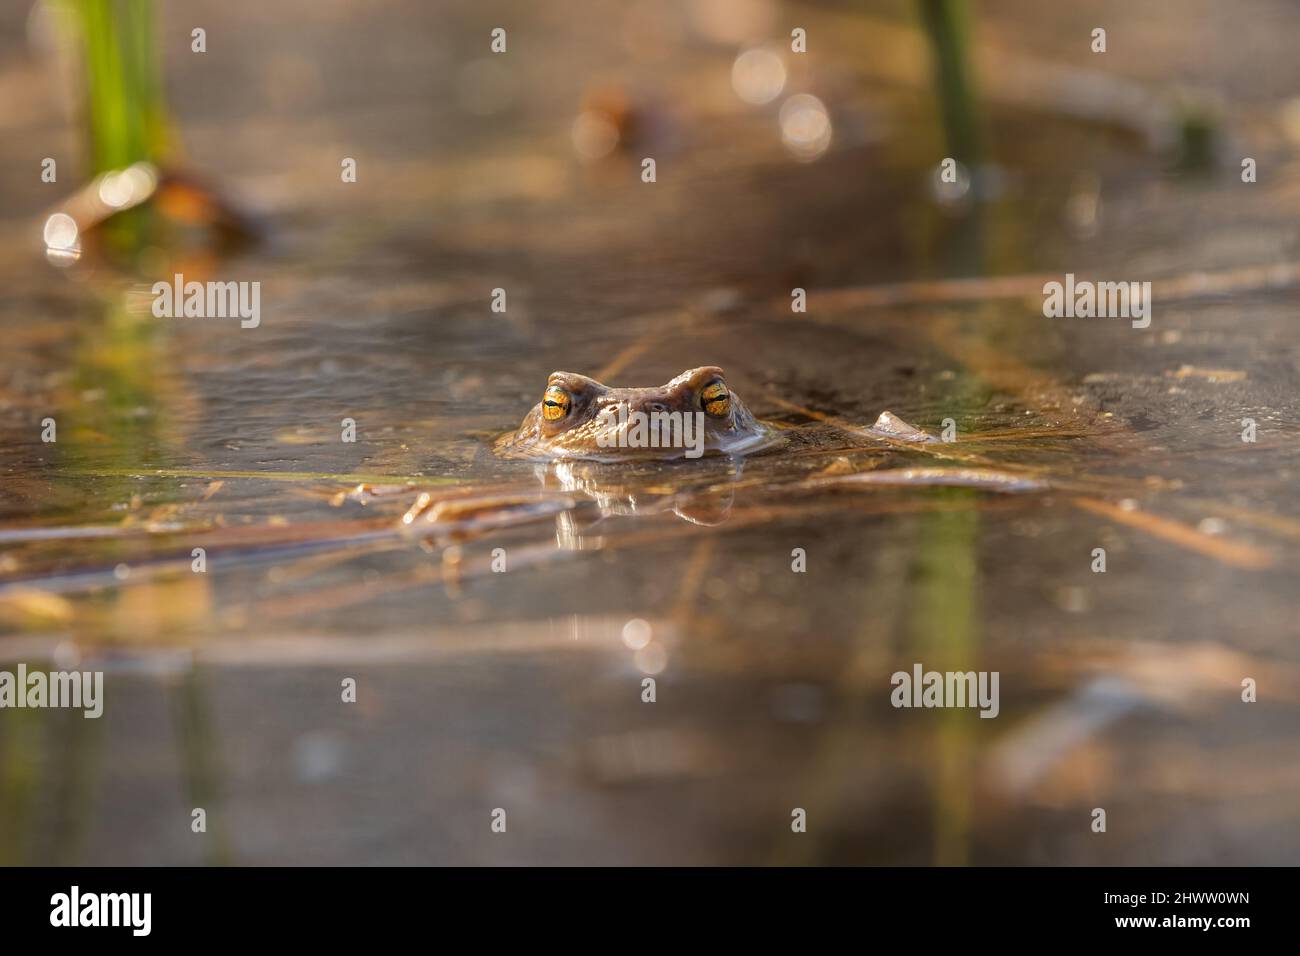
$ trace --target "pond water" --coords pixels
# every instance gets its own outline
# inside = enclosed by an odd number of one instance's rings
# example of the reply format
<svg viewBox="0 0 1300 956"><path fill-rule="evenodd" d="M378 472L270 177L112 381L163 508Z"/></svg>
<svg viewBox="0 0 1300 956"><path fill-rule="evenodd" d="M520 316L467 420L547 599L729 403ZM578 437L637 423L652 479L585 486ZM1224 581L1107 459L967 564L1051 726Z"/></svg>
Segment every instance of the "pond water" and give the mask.
<svg viewBox="0 0 1300 956"><path fill-rule="evenodd" d="M5 177L0 312L0 666L104 671L105 714L29 709L0 711L0 861L7 863L1294 863L1300 850L1300 621L1294 580L1300 545L1295 121L1293 37L1300 13L1269 5L1233 26L1254 36L1201 56L1219 12L1105 8L1112 52L1088 53L1089 18L1028 3L981 3L976 33L988 161L967 192L935 182L945 143L910 5L736 6L781 44L787 19L808 26L810 53L789 55L782 96L765 107L741 102L731 76L740 41L691 5L591 5L582 15L516 4L504 56L487 47L498 11L397 2L372 15L343 3L272 5L256 11L200 2L211 50L188 53L189 25L167 9L158 27L171 106L192 167L262 223L261 241L237 252L155 250L128 267L91 256L50 264L39 241L45 215L75 188L76 126L57 113L49 62L16 21L0 62L0 98L49 106L6 111L0 156L10 170L66 154L58 184ZM652 385L702 364L720 365L737 394L788 441L745 460L558 466L498 458L492 441L518 424L558 368L617 385ZM151 316L150 284L172 276L261 283L261 322ZM914 668L999 673L999 714L891 707L891 675ZM1152 281L1151 320L1043 317L1043 283L1069 273L1099 281ZM782 140L780 103L799 92L818 96L834 129L824 153L798 156ZM843 479L904 469L988 469L1026 479L1016 490ZM1211 160L1194 164L1173 83L1214 103ZM889 443L866 432L884 410L953 443ZM624 136L609 156L584 162L592 125ZM806 117L785 131L805 153L821 129ZM401 522L423 492L444 520ZM1258 160L1258 183L1241 182L1241 156ZM341 158L357 159L357 182L340 182ZM191 832L193 808L207 810L207 833ZM807 289L807 312L790 310L794 287Z"/></svg>

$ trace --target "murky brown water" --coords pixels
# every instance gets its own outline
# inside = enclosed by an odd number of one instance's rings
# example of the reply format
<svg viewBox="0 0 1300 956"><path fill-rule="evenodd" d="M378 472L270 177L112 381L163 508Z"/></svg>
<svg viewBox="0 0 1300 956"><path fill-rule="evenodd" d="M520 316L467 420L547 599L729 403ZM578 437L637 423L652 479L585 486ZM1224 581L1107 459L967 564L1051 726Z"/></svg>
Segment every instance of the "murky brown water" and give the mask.
<svg viewBox="0 0 1300 956"><path fill-rule="evenodd" d="M60 270L38 246L43 214L73 188L77 129L54 114L46 60L26 44L13 11L0 65L5 165L0 390L0 661L106 671L105 714L0 710L0 859L7 863L1294 863L1300 850L1300 668L1297 344L1295 58L1268 39L1295 33L1300 14L1270 4L1233 23L1260 41L1209 45L1219 8L1104 9L1113 48L1101 63L1086 51L1091 18L1023 3L981 4L979 56L997 198L950 210L932 198L931 175L944 146L909 5L881 3L865 18L834 6L784 8L768 32L805 23L812 43L784 90L819 95L835 125L831 148L813 163L796 162L781 144L777 106L745 107L730 88L735 51L674 5L593 5L580 15L521 3L509 18L509 54L487 53L497 11L399 2L364 16L346 4L198 5L214 43L203 59L186 52L187 23L163 16L166 76L191 163L267 220L268 241L235 257L186 260L193 273L262 283L262 325L150 317L146 279L88 261ZM494 457L491 438L515 426L557 368L620 384L652 384L704 363L720 365L754 413L787 427L785 447L737 462L549 468ZM1171 80L1220 95L1220 165L1196 174L1134 127L1131 91L1164 94ZM930 669L999 671L1000 716L891 708L889 675L918 661ZM1153 323L1042 317L1042 281L1062 274L1154 282ZM641 141L597 163L578 162L570 131L584 96L607 86L631 91ZM848 483L808 487L813 476L941 466L1011 470L1049 484L1025 493ZM467 513L485 526L400 525L419 491L456 500L505 495L549 502ZM917 450L862 434L884 409L937 434L951 417L959 440ZM41 184L27 168L47 153L70 157L57 185ZM1102 76L1128 85L1094 94L1090 118L1071 95ZM343 496L360 483L412 487L394 494ZM339 183L341 156L358 158L358 183ZM640 156L657 156L657 183L639 182ZM790 313L791 287L809 289L809 313ZM1259 183L1240 182L1242 155L1258 159ZM791 809L807 810L808 833L791 834ZM208 809L208 833L189 831L196 806ZM490 832L493 809L507 809L507 834ZM1258 703L1240 701L1242 679L1258 682ZM41 443L43 418L57 420L57 443ZM1095 807L1107 809L1107 833L1090 832ZM339 701L346 677L358 681L357 703ZM506 314L488 308L496 287L507 289ZM356 421L357 442L340 442L342 418Z"/></svg>

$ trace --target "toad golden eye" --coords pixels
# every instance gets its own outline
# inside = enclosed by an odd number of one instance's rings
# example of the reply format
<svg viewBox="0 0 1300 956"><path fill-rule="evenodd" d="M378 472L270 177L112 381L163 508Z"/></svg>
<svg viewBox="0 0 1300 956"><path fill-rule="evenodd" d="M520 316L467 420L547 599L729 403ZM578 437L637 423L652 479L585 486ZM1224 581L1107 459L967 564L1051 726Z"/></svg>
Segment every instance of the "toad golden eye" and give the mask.
<svg viewBox="0 0 1300 956"><path fill-rule="evenodd" d="M729 394L725 384L720 380L715 380L703 388L700 394L701 405L706 413L713 417L720 418L725 417L729 414L730 408Z"/></svg>
<svg viewBox="0 0 1300 956"><path fill-rule="evenodd" d="M546 389L543 400L542 409L544 418L549 421L556 421L565 417L569 412L571 405L571 395L561 387L552 385Z"/></svg>

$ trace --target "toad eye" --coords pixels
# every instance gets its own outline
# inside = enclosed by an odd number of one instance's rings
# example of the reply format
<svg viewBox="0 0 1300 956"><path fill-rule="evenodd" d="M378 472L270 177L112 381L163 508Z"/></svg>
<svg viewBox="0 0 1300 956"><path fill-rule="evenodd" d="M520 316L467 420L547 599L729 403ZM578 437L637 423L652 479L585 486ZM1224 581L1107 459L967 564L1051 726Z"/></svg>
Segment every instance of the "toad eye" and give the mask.
<svg viewBox="0 0 1300 956"><path fill-rule="evenodd" d="M714 380L702 389L700 395L701 406L708 415L717 418L725 418L730 412L730 399L725 383L720 380Z"/></svg>
<svg viewBox="0 0 1300 956"><path fill-rule="evenodd" d="M557 421L565 417L570 411L572 399L569 393L561 387L553 385L546 389L542 404L542 410L544 418L549 421Z"/></svg>

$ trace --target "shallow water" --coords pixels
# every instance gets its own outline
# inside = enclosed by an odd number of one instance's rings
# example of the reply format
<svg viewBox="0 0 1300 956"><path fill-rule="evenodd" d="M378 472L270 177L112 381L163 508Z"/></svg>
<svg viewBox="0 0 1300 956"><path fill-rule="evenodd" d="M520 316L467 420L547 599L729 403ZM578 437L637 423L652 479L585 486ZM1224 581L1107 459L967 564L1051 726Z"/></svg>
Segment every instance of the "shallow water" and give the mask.
<svg viewBox="0 0 1300 956"><path fill-rule="evenodd" d="M693 41L647 61L621 46L622 11L598 7L580 20L519 5L507 68L488 60L479 13L400 3L382 17L315 4L261 11L260 35L206 59L164 58L191 161L269 222L266 242L236 257L186 260L192 273L262 282L262 325L149 317L146 278L88 260L60 270L39 255L39 227L56 187L6 181L0 326L0 660L105 671L105 717L33 710L0 712L0 859L7 863L1295 863L1300 669L1294 566L1300 551L1296 302L1295 249L1295 148L1274 86L1253 99L1230 50L1198 75L1196 49L1117 45L1103 72L1159 91L1145 64L1154 56L1228 98L1218 172L1184 174L1115 116L1083 121L1067 103L1035 103L989 79L986 110L1003 193L960 214L935 203L928 182L941 141L921 64L863 55L916 35L898 4L859 17L804 7L818 58L790 79L822 97L836 125L833 145L816 163L795 163L781 146L773 108L747 109L727 85L735 46ZM655 384L700 364L718 364L755 415L784 427L785 446L742 460L548 467L497 458L491 444L535 403L554 368L621 385ZM640 99L646 141L591 166L576 161L569 131L585 90L614 76ZM1154 280L1153 323L1042 317L1042 275ZM891 673L925 668L1000 672L1000 715L891 708ZM1069 14L985 3L982 42L1031 62L1097 68L1061 39ZM843 478L931 468L997 469L1026 477L1015 493ZM865 431L885 409L937 435L951 417L958 440L920 448L882 441ZM14 112L1 153L17 165L15 141L73 140L53 114ZM1111 7L1111 36L1162 37L1188 21ZM1296 15L1272 7L1239 29L1294 35ZM468 111L482 83L508 87L509 105L486 117ZM1096 175L1101 216L1086 229L1069 216ZM423 492L444 505L441 522L400 520ZM10 44L2 70L29 84L40 69ZM1243 186L1234 155L1248 147L1269 174ZM1273 82L1298 68L1281 55L1253 64ZM339 156L358 154L358 183L337 182ZM215 3L202 8L214 36L233 16ZM659 156L657 183L638 181L641 153ZM791 314L789 289L809 289L809 313ZM209 810L207 835L188 829L196 806ZM488 828L496 807L510 814L507 837ZM808 811L808 833L789 832L794 807ZM1108 833L1090 832L1093 808L1107 809ZM1259 703L1240 702L1245 677L1258 681ZM39 440L46 415L58 421L57 443ZM488 308L495 287L508 290L506 314ZM346 677L358 681L356 704L339 701ZM1258 441L1242 443L1242 418L1256 420Z"/></svg>

